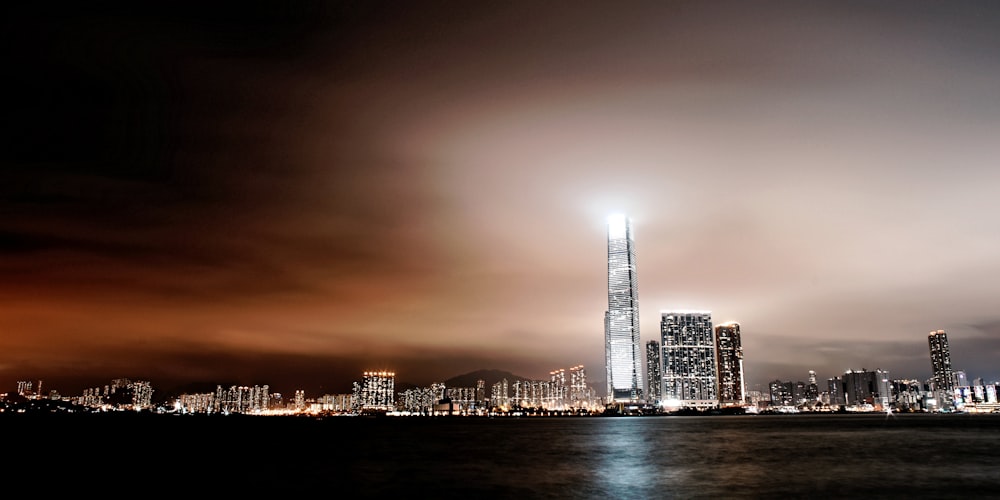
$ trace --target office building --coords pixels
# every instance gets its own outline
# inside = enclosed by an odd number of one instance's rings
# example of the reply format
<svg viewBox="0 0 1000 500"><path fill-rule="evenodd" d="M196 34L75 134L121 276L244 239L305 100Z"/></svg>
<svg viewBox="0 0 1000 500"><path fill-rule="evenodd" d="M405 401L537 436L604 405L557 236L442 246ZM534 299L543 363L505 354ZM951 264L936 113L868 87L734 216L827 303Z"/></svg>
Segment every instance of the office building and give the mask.
<svg viewBox="0 0 1000 500"><path fill-rule="evenodd" d="M606 365L608 399L610 403L632 402L637 403L642 400L643 379L637 292L636 262L632 224L628 217L619 214L610 216L607 221L608 249L608 308L605 314Z"/></svg>
<svg viewBox="0 0 1000 500"><path fill-rule="evenodd" d="M715 342L717 358L717 367L720 404L724 406L743 405L746 393L743 369L743 352L741 342L740 324L736 322L729 322L716 326L715 331Z"/></svg>
<svg viewBox="0 0 1000 500"><path fill-rule="evenodd" d="M710 311L673 311L661 313L661 348L663 388L662 404L666 409L679 408L705 409L719 406L717 371L714 336Z"/></svg>

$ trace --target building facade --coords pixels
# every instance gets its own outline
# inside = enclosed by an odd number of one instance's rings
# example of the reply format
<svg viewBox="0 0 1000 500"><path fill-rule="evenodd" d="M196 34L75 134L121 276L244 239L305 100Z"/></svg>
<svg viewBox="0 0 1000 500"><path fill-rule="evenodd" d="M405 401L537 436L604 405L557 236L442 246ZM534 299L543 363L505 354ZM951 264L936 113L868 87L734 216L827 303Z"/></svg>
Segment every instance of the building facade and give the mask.
<svg viewBox="0 0 1000 500"><path fill-rule="evenodd" d="M740 324L736 322L729 322L716 326L715 331L715 340L717 359L717 368L720 404L724 406L736 406L744 404L746 392L743 368L743 352L741 342Z"/></svg>
<svg viewBox="0 0 1000 500"><path fill-rule="evenodd" d="M608 250L608 308L605 314L605 336L608 403L632 402L637 403L643 400L642 348L640 344L639 314L638 307L635 247L631 220L624 215L612 215L607 220Z"/></svg>
<svg viewBox="0 0 1000 500"><path fill-rule="evenodd" d="M674 311L661 313L661 347L663 390L662 405L667 408L687 408L704 409L717 407L719 403L714 334L710 311Z"/></svg>

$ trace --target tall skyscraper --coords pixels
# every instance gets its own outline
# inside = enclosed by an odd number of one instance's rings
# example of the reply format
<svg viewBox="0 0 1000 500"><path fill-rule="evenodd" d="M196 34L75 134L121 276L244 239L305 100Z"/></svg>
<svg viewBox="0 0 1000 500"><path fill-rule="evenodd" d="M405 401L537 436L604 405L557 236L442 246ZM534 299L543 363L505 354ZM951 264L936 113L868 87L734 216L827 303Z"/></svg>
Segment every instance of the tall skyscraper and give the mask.
<svg viewBox="0 0 1000 500"><path fill-rule="evenodd" d="M729 322L716 326L715 331L715 341L717 357L717 367L720 403L725 406L742 405L745 399L746 391L743 370L743 352L741 342L740 325L736 322Z"/></svg>
<svg viewBox="0 0 1000 500"><path fill-rule="evenodd" d="M661 330L663 393L663 407L691 408L704 409L719 406L717 371L714 336L710 311L676 311L661 313Z"/></svg>
<svg viewBox="0 0 1000 500"><path fill-rule="evenodd" d="M660 345L658 340L650 340L646 342L646 398L649 403L656 403L661 399L662 385L660 351Z"/></svg>
<svg viewBox="0 0 1000 500"><path fill-rule="evenodd" d="M934 390L952 392L955 387L954 374L952 368L950 356L950 351L946 334L944 330L930 331L928 339L932 367L932 379L934 383Z"/></svg>
<svg viewBox="0 0 1000 500"><path fill-rule="evenodd" d="M631 221L626 215L616 214L607 219L608 237L608 309L605 314L607 388L609 402L638 402L642 400L643 381L637 291L636 264L633 233Z"/></svg>

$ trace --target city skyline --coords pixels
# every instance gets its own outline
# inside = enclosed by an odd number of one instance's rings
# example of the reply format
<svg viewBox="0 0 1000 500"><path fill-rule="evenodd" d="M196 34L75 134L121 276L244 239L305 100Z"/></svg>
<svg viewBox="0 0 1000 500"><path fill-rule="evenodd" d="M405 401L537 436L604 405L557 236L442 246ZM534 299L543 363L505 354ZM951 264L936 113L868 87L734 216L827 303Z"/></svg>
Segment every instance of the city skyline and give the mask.
<svg viewBox="0 0 1000 500"><path fill-rule="evenodd" d="M391 370L404 382L423 385L479 369L498 369L541 380L555 367L585 365L594 384L603 384L607 214L628 213L636 233L641 342L659 339L659 310L711 310L715 322L739 322L747 390L817 372L823 380L861 368L924 381L932 377L926 332L947 331L952 369L988 380L1000 380L1000 293L998 168L1000 112L1000 7L987 2L692 3L669 2L477 5L346 3L294 6L105 7L16 5L3 20L8 94L0 189L0 378L38 380L67 394L120 377L143 378L162 388L193 382L268 384L280 392L337 393L364 371Z"/></svg>

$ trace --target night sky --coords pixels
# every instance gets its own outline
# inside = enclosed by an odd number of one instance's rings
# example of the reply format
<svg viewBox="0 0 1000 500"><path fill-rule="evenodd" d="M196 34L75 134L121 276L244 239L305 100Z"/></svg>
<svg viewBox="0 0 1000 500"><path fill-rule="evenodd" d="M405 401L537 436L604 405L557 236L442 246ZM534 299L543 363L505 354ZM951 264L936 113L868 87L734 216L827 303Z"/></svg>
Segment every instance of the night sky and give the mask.
<svg viewBox="0 0 1000 500"><path fill-rule="evenodd" d="M607 214L624 211L634 219L642 341L657 339L661 309L711 309L715 321L742 324L746 377L751 389L775 379L803 381L813 369L822 381L851 369L887 369L893 378L930 378L927 332L948 331L954 368L991 381L1000 379L1000 8L996 2L365 2L266 4L167 3L5 6L2 20L4 126L0 183L0 391L14 389L16 380L38 380L68 396L121 377L148 381L163 391L192 382L266 384L279 393L305 388L308 397L348 391L365 370L395 370L398 382L425 385L478 369L499 369L535 379L578 364L603 388Z"/></svg>

